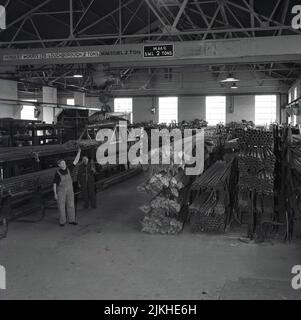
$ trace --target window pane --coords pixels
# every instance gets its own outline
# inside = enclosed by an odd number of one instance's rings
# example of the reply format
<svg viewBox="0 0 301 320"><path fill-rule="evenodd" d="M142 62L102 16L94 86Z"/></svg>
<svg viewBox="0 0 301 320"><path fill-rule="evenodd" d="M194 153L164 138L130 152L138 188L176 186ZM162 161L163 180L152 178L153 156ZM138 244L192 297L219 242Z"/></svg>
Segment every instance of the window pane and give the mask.
<svg viewBox="0 0 301 320"><path fill-rule="evenodd" d="M37 118L35 116L35 106L31 105L24 105L22 106L21 115L21 119L24 120L37 120ZM24 100L26 101L31 102L35 102L38 100Z"/></svg>
<svg viewBox="0 0 301 320"><path fill-rule="evenodd" d="M120 113L124 114L124 118L125 118L131 122L133 122L133 99L131 98L115 98L114 101L114 112Z"/></svg>
<svg viewBox="0 0 301 320"><path fill-rule="evenodd" d="M176 97L167 97L165 98L159 98L159 123L163 123L170 124L173 122L178 122L178 98Z"/></svg>
<svg viewBox="0 0 301 320"><path fill-rule="evenodd" d="M67 99L67 105L71 105L74 106L75 104L75 99L69 98L71 99Z"/></svg>
<svg viewBox="0 0 301 320"><path fill-rule="evenodd" d="M277 99L276 95L270 95L264 96L256 96L255 100L255 124L261 126L268 125L276 121L277 117Z"/></svg>
<svg viewBox="0 0 301 320"><path fill-rule="evenodd" d="M206 97L206 122L207 120L209 126L214 126L220 123L226 124L226 97L224 96L215 96L213 97Z"/></svg>

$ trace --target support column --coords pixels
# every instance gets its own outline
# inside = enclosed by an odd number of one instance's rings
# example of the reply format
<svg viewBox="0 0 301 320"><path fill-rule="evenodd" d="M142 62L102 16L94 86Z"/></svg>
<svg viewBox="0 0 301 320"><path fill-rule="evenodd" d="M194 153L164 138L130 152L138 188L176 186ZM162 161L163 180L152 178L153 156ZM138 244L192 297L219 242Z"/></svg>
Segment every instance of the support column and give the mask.
<svg viewBox="0 0 301 320"><path fill-rule="evenodd" d="M43 103L45 104L49 103L53 104L57 104L57 89L52 87L43 87ZM55 122L55 109L56 108L44 106L42 112L42 121L48 124L51 124Z"/></svg>
<svg viewBox="0 0 301 320"><path fill-rule="evenodd" d="M84 93L79 92L75 92L74 95L75 105L80 106L86 106L86 94Z"/></svg>

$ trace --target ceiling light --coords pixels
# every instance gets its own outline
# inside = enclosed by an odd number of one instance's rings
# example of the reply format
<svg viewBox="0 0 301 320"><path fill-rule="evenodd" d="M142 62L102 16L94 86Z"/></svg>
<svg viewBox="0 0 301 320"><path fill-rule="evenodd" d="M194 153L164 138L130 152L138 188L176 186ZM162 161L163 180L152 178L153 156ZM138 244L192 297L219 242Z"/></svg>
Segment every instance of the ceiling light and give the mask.
<svg viewBox="0 0 301 320"><path fill-rule="evenodd" d="M72 76L75 78L83 78L83 75L79 74L76 74Z"/></svg>
<svg viewBox="0 0 301 320"><path fill-rule="evenodd" d="M227 78L221 81L221 82L225 83L229 82L236 83L234 82L239 82L240 80L235 78L232 74L229 74Z"/></svg>
<svg viewBox="0 0 301 320"><path fill-rule="evenodd" d="M231 89L238 89L238 87L236 83L233 83L231 87Z"/></svg>

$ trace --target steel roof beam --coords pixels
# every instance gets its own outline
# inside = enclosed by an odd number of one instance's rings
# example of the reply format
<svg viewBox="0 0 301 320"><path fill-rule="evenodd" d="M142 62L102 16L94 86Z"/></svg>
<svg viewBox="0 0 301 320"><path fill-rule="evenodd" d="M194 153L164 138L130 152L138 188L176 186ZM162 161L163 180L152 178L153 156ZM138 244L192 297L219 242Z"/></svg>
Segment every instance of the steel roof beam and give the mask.
<svg viewBox="0 0 301 320"><path fill-rule="evenodd" d="M46 0L37 6L27 12L26 13L15 20L8 24L6 29L8 29L20 21L21 21L31 16L31 14L32 14L52 1L53 0ZM4 31L5 30L1 30L0 33Z"/></svg>
<svg viewBox="0 0 301 320"><path fill-rule="evenodd" d="M180 19L182 15L183 14L188 2L188 0L184 0L176 17L173 23L173 27L175 28L179 22Z"/></svg>
<svg viewBox="0 0 301 320"><path fill-rule="evenodd" d="M81 34L98 24L102 21L115 14L119 12L119 7L102 17L98 19L84 28L79 31L78 34ZM123 8L129 5L134 2L136 1L134 0L130 0L128 1L122 5L122 9Z"/></svg>
<svg viewBox="0 0 301 320"><path fill-rule="evenodd" d="M276 26L273 27L266 27L246 28L242 29L240 28L220 29L192 30L190 31L176 32L171 35L176 36L214 34L222 34L232 32L240 32L240 33L256 31L256 32L263 31L273 31L281 29L287 30L292 28L288 26L282 26L280 27ZM118 39L120 34L102 35L95 35L78 37L73 39L73 41L82 41L101 40ZM145 34L130 34L121 36L122 39L144 38L151 37L163 37L168 35L164 33L147 33ZM22 40L18 41L14 41L13 44L35 44L40 43L40 40ZM53 43L65 41L71 38L59 38L57 39L44 39L43 42L46 43ZM12 43L9 41L4 41L0 43L0 46L10 45Z"/></svg>

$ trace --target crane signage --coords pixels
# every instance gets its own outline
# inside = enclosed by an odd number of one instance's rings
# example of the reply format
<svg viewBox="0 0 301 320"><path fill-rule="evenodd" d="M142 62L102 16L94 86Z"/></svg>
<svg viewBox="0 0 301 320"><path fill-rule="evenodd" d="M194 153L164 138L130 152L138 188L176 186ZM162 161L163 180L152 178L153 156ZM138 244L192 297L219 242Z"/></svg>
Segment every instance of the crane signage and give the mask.
<svg viewBox="0 0 301 320"><path fill-rule="evenodd" d="M148 45L144 46L144 58L151 58L174 57L174 45L170 44L166 44L168 45Z"/></svg>

